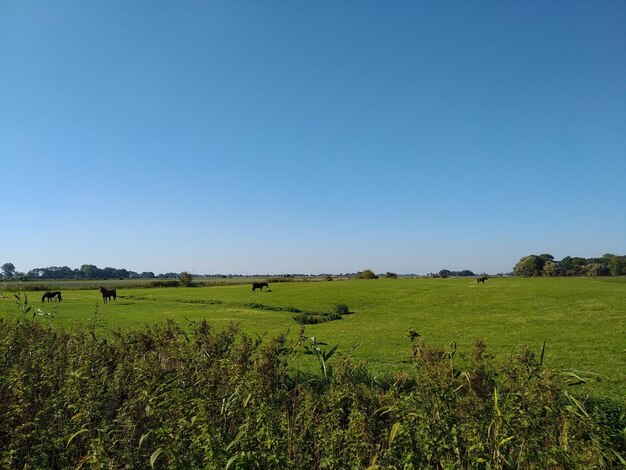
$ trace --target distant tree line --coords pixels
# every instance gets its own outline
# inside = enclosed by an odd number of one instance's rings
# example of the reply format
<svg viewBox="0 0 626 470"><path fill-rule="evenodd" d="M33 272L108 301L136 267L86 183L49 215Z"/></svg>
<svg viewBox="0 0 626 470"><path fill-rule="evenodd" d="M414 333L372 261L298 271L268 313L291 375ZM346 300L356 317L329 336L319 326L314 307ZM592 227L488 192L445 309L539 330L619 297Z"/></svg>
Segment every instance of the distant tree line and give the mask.
<svg viewBox="0 0 626 470"><path fill-rule="evenodd" d="M437 273L431 273L430 277L438 278L459 277L473 277L476 275L471 270L453 271L447 269L443 269Z"/></svg>
<svg viewBox="0 0 626 470"><path fill-rule="evenodd" d="M568 256L559 261L549 254L533 255L529 255L521 258L513 269L514 274L518 276L529 277L539 277L544 276L549 277L566 276L570 277L579 276L588 276L592 277L601 276L619 276L626 275L626 256L610 254L608 253L599 258L585 258Z"/></svg>
<svg viewBox="0 0 626 470"><path fill-rule="evenodd" d="M84 264L78 269L73 269L67 266L54 266L32 269L27 272L17 271L13 263L4 263L0 268L0 278L7 280L12 280L83 279L159 279L176 279L185 274L195 278L201 277L225 279L230 278L271 278L276 279L317 278L336 277L326 273L318 274L290 273L280 274L261 273L253 274L196 274L168 272L156 275L152 272L143 272L139 273L131 270L110 267L100 268L92 264ZM353 277L357 274L343 273L335 276L341 278ZM394 273L386 273L386 277L392 277Z"/></svg>
<svg viewBox="0 0 626 470"><path fill-rule="evenodd" d="M52 279L56 280L65 279L117 279L121 278L125 279L129 278L144 279L167 278L177 278L180 273L168 273L155 275L153 272L145 272L139 273L125 269L114 268L110 267L100 268L91 264L84 264L78 269L73 269L67 266L53 266L33 269L25 273L16 271L13 263L5 263L0 267L3 279L18 279L47 280Z"/></svg>

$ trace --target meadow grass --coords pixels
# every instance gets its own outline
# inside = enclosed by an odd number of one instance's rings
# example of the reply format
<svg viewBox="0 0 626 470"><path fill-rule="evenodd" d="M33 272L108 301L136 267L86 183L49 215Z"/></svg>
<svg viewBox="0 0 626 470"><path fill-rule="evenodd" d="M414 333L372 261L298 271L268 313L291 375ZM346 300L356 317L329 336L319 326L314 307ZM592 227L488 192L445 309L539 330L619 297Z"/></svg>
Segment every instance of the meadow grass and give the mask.
<svg viewBox="0 0 626 470"><path fill-rule="evenodd" d="M63 303L41 303L41 292L27 292L30 304L55 314L54 325L68 326L88 323L97 311L105 329L139 327L172 318L185 328L191 322L205 319L219 330L234 322L247 334L272 336L286 332L295 339L300 329L288 308L314 312L332 312L336 304L347 304L353 314L336 321L306 326L306 334L332 345L339 344L337 354L367 361L374 374L388 374L410 367L411 349L408 333L412 328L430 345L445 348L454 341L460 351L469 351L477 339L486 342L489 352L497 357L507 357L529 347L538 353L546 341L545 364L557 370L575 370L577 375L590 376L587 372L596 373L598 378L578 388L578 392L603 395L626 402L626 279L622 278L493 278L480 285L473 279L436 279L358 280L327 282L270 283L271 292L252 292L249 284L187 288L119 288L117 302L104 306L98 290L64 289L61 280L56 283L63 291ZM0 303L0 316L7 318L18 313L12 292L4 291ZM281 310L249 308L253 302Z"/></svg>

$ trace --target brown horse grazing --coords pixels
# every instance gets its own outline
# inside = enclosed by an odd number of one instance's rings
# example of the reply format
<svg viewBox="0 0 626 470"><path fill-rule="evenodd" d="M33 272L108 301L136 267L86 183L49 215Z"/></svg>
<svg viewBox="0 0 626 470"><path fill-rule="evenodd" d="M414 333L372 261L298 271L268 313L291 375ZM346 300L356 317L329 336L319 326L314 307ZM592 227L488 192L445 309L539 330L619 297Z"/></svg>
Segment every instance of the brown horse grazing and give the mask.
<svg viewBox="0 0 626 470"><path fill-rule="evenodd" d="M269 288L268 283L256 283L256 282L252 284L252 291L255 291L257 288L261 290L262 292L263 288L263 287L268 288Z"/></svg>
<svg viewBox="0 0 626 470"><path fill-rule="evenodd" d="M110 290L106 289L102 287L101 286L100 291L102 294L103 300L105 304L110 302L110 300L112 297L115 302L116 300L116 289L112 289Z"/></svg>
<svg viewBox="0 0 626 470"><path fill-rule="evenodd" d="M42 299L42 304L46 299L49 302L55 299L56 298L59 302L62 301L62 296L60 291L54 291L52 292L48 291L43 294Z"/></svg>
<svg viewBox="0 0 626 470"><path fill-rule="evenodd" d="M481 283L485 284L483 283L489 278L485 276L482 277L479 277L475 280L477 280L477 283Z"/></svg>

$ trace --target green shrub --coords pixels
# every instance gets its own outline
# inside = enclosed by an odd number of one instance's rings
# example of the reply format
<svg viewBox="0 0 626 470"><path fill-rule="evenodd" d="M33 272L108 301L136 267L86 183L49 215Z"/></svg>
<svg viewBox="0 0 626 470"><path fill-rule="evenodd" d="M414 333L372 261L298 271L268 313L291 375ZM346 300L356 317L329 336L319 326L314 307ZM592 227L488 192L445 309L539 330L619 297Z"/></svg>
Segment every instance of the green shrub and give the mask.
<svg viewBox="0 0 626 470"><path fill-rule="evenodd" d="M297 313L293 318L298 324L317 324L341 319L343 315L350 314L347 304L337 304L331 312L324 313L304 311L295 307L288 307L272 306L254 302L244 304L246 308L274 311L279 311Z"/></svg>
<svg viewBox="0 0 626 470"><path fill-rule="evenodd" d="M357 279L378 279L378 277L373 271L369 269L365 269L365 270L358 272L355 277Z"/></svg>
<svg viewBox="0 0 626 470"><path fill-rule="evenodd" d="M333 313L340 315L347 315L353 313L349 311L349 307L345 304L336 304Z"/></svg>
<svg viewBox="0 0 626 470"><path fill-rule="evenodd" d="M302 312L292 318L299 324L315 324L327 322L341 319L343 315L336 313L318 313Z"/></svg>
<svg viewBox="0 0 626 470"><path fill-rule="evenodd" d="M272 306L259 303L255 302L245 303L245 307L255 309L259 309L273 311L282 311L296 313L301 313L302 311L295 307L284 307Z"/></svg>
<svg viewBox="0 0 626 470"><path fill-rule="evenodd" d="M184 287L192 287L194 284L192 275L188 272L184 271L179 274L179 278L180 284Z"/></svg>
<svg viewBox="0 0 626 470"><path fill-rule="evenodd" d="M429 347L417 333L412 334L413 370L383 381L374 378L364 363L356 363L312 338L290 343L282 334L268 341L242 334L235 326L217 332L205 321L194 323L189 333L171 321L132 331L112 330L102 337L93 329L60 330L26 316L0 323L0 468L8 468L182 468L369 468L618 468L625 452L623 434L626 423L623 406L607 400L586 399L567 393L559 376L543 367L542 362L527 350L499 364L485 353L485 345L479 342L465 355L464 368L458 368L454 343L446 350ZM319 366L311 371L298 367L305 354L313 355Z"/></svg>

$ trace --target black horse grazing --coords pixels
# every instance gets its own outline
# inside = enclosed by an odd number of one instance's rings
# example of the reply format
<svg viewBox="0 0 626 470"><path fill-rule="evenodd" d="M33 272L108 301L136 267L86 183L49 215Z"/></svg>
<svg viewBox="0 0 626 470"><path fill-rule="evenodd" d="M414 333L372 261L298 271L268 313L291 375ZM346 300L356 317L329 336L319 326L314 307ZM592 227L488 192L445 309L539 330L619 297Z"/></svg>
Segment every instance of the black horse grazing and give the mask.
<svg viewBox="0 0 626 470"><path fill-rule="evenodd" d="M478 277L477 279L477 283L481 283L485 284L483 283L489 278L485 276L481 277Z"/></svg>
<svg viewBox="0 0 626 470"><path fill-rule="evenodd" d="M43 294L42 299L42 304L46 299L49 302L55 299L56 298L59 302L62 301L62 296L60 291L54 291L52 292L48 291Z"/></svg>
<svg viewBox="0 0 626 470"><path fill-rule="evenodd" d="M269 288L268 283L258 283L256 282L252 284L252 291L255 291L257 288L261 290L262 292L263 288L263 287L268 288Z"/></svg>
<svg viewBox="0 0 626 470"><path fill-rule="evenodd" d="M105 304L110 302L110 300L112 297L115 302L116 300L116 289L112 289L110 290L106 289L102 287L101 286L100 291L102 294L103 300Z"/></svg>

